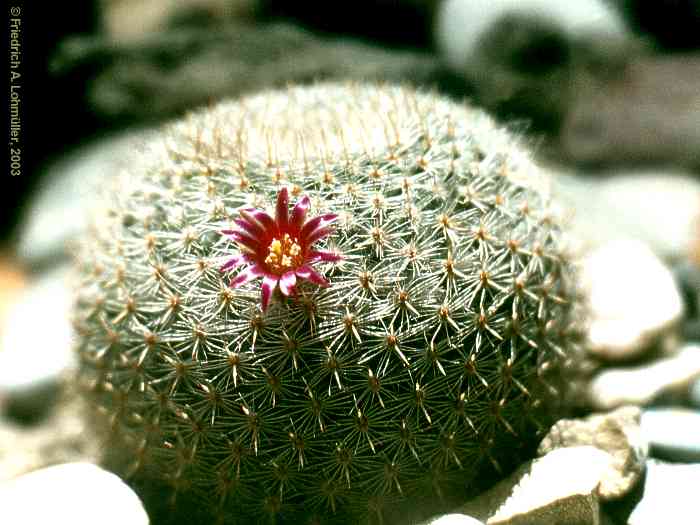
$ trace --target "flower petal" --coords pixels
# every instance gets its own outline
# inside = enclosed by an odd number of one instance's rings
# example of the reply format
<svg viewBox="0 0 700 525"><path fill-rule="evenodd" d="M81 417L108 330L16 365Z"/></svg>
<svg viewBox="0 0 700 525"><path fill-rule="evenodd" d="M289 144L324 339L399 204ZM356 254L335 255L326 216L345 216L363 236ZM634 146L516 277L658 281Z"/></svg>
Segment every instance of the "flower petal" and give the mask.
<svg viewBox="0 0 700 525"><path fill-rule="evenodd" d="M249 256L246 254L240 254L234 256L225 263L220 269L220 271L224 272L232 268L236 268L245 262L249 261Z"/></svg>
<svg viewBox="0 0 700 525"><path fill-rule="evenodd" d="M307 262L312 263L321 261L322 262L339 262L344 258L339 254L327 251L310 251L307 257Z"/></svg>
<svg viewBox="0 0 700 525"><path fill-rule="evenodd" d="M261 291L261 303L262 311L265 312L269 306L270 300L275 289L280 279L276 276L269 275L265 275L262 282Z"/></svg>
<svg viewBox="0 0 700 525"><path fill-rule="evenodd" d="M335 220L339 216L336 214L326 214L315 217L307 222L303 227L300 233L300 238L302 239L310 234L317 229L325 227Z"/></svg>
<svg viewBox="0 0 700 525"><path fill-rule="evenodd" d="M313 283L323 287L327 287L330 283L317 272L309 265L305 264L296 269L296 274L299 278L308 280Z"/></svg>
<svg viewBox="0 0 700 525"><path fill-rule="evenodd" d="M305 217L307 212L310 207L310 200L308 196L304 196L297 202L293 209L290 221L290 226L298 232L303 226Z"/></svg>
<svg viewBox="0 0 700 525"><path fill-rule="evenodd" d="M256 264L245 269L234 278L233 278L229 284L229 287L236 288L264 274L264 272L261 266Z"/></svg>
<svg viewBox="0 0 700 525"><path fill-rule="evenodd" d="M259 240L244 234L239 231L235 231L229 236L233 239L239 244L246 247L255 252L257 252L260 248L260 244Z"/></svg>
<svg viewBox="0 0 700 525"><path fill-rule="evenodd" d="M239 210L240 215L249 222L253 223L257 223L261 226L263 230L270 231L275 231L275 226L274 219L269 214L262 210L250 208Z"/></svg>
<svg viewBox="0 0 700 525"><path fill-rule="evenodd" d="M303 242L305 242L307 246L310 245L332 233L332 228L328 227L322 227L324 228L319 228L310 233L307 237L304 238Z"/></svg>
<svg viewBox="0 0 700 525"><path fill-rule="evenodd" d="M246 219L241 218L239 219L235 219L234 222L241 230L238 230L249 236L258 239L264 235L264 231L262 227L256 223L247 221Z"/></svg>
<svg viewBox="0 0 700 525"><path fill-rule="evenodd" d="M296 283L296 274L294 269L283 274L279 280L279 284L280 290L284 296L289 296L293 294Z"/></svg>
<svg viewBox="0 0 700 525"><path fill-rule="evenodd" d="M288 211L289 199L287 187L283 187L280 191L278 195L276 209L276 214L275 221L280 231L280 233L286 230L288 226Z"/></svg>

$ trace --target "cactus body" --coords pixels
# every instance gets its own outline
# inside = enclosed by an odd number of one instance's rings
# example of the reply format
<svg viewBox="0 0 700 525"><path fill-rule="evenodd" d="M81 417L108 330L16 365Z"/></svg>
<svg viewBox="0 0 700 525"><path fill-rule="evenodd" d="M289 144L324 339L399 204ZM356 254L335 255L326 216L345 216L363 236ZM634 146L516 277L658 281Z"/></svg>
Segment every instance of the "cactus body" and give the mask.
<svg viewBox="0 0 700 525"><path fill-rule="evenodd" d="M130 446L133 471L160 474L178 494L193 495L199 507L229 523L256 522L385 523L445 507L477 485L485 472L510 464L551 421L554 384L548 377L571 357L577 337L571 265L561 248L559 228L548 212L546 186L516 141L481 112L430 95L394 87L320 85L267 93L201 111L168 128L126 176L83 242L78 259L82 279L76 313L82 379L119 441ZM274 281L266 305L260 299L265 280L241 278L246 267L227 263L247 250L240 242L241 217L262 209L277 218L276 205L293 221L298 206L304 207L306 221L333 216L333 225L308 248L269 244L272 256L259 264L281 264L276 256L310 257L312 248L331 255L314 259L317 279L299 271L291 289ZM249 217L252 230L261 225Z"/></svg>

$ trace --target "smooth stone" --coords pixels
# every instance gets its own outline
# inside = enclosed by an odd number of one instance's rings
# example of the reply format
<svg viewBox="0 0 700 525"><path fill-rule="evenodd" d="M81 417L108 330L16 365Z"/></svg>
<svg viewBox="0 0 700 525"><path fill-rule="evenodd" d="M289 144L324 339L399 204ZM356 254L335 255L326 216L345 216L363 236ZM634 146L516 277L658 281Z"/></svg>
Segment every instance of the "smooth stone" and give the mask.
<svg viewBox="0 0 700 525"><path fill-rule="evenodd" d="M102 525L148 525L149 518L138 496L117 476L89 463L68 463L49 467L32 472L0 485L0 514L4 523L20 523L35 524L62 523L74 525L92 525L98 523Z"/></svg>
<svg viewBox="0 0 700 525"><path fill-rule="evenodd" d="M28 286L8 313L0 330L0 413L24 421L33 421L43 416L53 403L58 394L60 377L74 365L73 336L70 315L73 300L68 281L69 272L64 268L59 268Z"/></svg>
<svg viewBox="0 0 700 525"><path fill-rule="evenodd" d="M700 345L687 345L679 350L676 354L670 357L659 359L649 364L636 367L605 369L592 379L588 387L588 395L590 403L598 410L609 410L619 406L630 404L639 405L645 405L666 392L686 390L695 379L700 377Z"/></svg>
<svg viewBox="0 0 700 525"><path fill-rule="evenodd" d="M145 142L146 133L142 131L127 131L115 136L100 139L93 143L82 146L49 166L43 175L34 196L30 202L21 222L16 255L25 263L33 267L50 266L67 259L69 242L85 230L91 208L95 205L94 194L112 177L128 164L133 155Z"/></svg>
<svg viewBox="0 0 700 525"><path fill-rule="evenodd" d="M661 335L680 321L683 311L682 299L671 272L645 244L635 240L621 240L607 243L589 254L582 263L581 279L589 301L591 312L591 321L588 334L590 352L593 356L610 361L624 361L638 356L650 347Z"/></svg>
<svg viewBox="0 0 700 525"><path fill-rule="evenodd" d="M434 518L429 521L425 522L424 525L484 525L483 522L464 514L460 514L452 513Z"/></svg>
<svg viewBox="0 0 700 525"><path fill-rule="evenodd" d="M569 226L586 249L592 250L608 242L616 240L635 239L645 243L659 256L668 260L682 260L700 255L700 182L695 174L682 170L650 170L624 171L618 170L599 173L572 172L561 166L552 166L554 190L557 200L573 212Z"/></svg>
<svg viewBox="0 0 700 525"><path fill-rule="evenodd" d="M610 468L611 455L590 445L555 449L543 456L525 463L507 478L463 506L459 511L481 520L488 525L530 525L541 524L600 525L601 516L597 491L602 480Z"/></svg>
<svg viewBox="0 0 700 525"><path fill-rule="evenodd" d="M634 406L626 406L605 414L594 414L581 419L563 419L554 424L540 444L537 454L541 456L560 448L579 446L593 446L610 454L612 460L607 471L603 475L597 494L604 500L618 499L628 493L640 480L643 475L648 451L648 444L643 438L640 428L641 409Z"/></svg>
<svg viewBox="0 0 700 525"><path fill-rule="evenodd" d="M628 525L658 525L662 524L683 525L698 525L699 519L698 498L700 494L700 463L690 464L669 464L652 460L647 463L647 478L643 497L632 513L628 521Z"/></svg>
<svg viewBox="0 0 700 525"><path fill-rule="evenodd" d="M658 409L647 409L642 413L641 422L641 432L645 439L650 443L652 455L673 461L692 462L700 462L700 411L680 408L660 408ZM700 496L700 484L698 488Z"/></svg>

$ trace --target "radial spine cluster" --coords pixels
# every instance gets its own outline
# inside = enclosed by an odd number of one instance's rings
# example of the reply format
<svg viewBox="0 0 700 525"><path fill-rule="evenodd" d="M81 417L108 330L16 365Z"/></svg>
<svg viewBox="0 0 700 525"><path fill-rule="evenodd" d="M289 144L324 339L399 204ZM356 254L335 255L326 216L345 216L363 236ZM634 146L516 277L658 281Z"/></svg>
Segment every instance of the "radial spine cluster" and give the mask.
<svg viewBox="0 0 700 525"><path fill-rule="evenodd" d="M518 142L478 110L400 87L324 84L265 93L198 112L166 128L119 181L77 254L80 284L75 316L81 381L110 426L110 436L128 450L128 476L160 476L178 498L194 498L198 510L228 523L391 523L448 507L479 484L485 473L507 468L532 446L556 412L552 401L563 395L558 379L574 357L579 335L575 279L556 219L549 211L546 182Z"/></svg>

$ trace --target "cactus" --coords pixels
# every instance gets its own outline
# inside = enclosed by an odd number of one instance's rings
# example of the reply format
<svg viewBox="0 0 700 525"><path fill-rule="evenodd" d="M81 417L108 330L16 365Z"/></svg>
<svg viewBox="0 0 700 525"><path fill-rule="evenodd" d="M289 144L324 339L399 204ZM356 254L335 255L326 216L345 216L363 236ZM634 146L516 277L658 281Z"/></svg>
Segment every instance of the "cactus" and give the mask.
<svg viewBox="0 0 700 525"><path fill-rule="evenodd" d="M168 127L117 185L77 251L80 284L75 315L81 381L110 425L111 438L129 450L129 473L137 479L160 476L175 493L222 522L335 523L389 523L446 508L484 482L486 473L510 468L552 421L562 386L558 372L573 361L579 336L574 271L562 244L560 227L549 210L546 182L517 141L482 112L428 94L390 86L324 84L260 94L200 111Z"/></svg>

